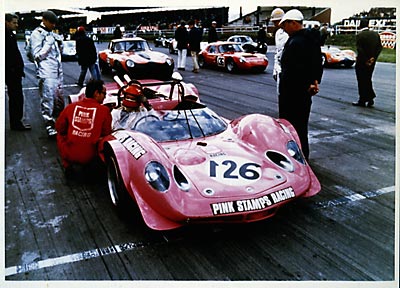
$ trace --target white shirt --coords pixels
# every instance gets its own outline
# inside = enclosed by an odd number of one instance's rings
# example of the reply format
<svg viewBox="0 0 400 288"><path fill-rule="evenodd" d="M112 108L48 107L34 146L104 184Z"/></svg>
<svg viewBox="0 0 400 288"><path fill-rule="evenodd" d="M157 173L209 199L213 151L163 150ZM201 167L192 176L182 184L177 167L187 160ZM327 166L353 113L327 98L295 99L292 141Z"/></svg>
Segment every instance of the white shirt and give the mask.
<svg viewBox="0 0 400 288"><path fill-rule="evenodd" d="M285 44L290 36L281 28L279 28L276 32L275 37L275 41L276 49L274 59L274 65L273 74L274 76L278 75L281 71L281 57Z"/></svg>

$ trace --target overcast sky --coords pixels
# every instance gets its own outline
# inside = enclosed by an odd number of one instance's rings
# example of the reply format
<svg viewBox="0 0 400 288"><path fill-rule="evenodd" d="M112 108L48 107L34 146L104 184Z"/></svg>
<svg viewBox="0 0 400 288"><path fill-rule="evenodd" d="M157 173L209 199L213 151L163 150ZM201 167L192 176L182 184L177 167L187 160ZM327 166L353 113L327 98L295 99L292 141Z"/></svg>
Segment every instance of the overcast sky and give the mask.
<svg viewBox="0 0 400 288"><path fill-rule="evenodd" d="M189 6L187 0L141 0L137 1L129 0L66 0L59 1L49 0L4 0L2 4L5 12L17 12L53 8L84 8L88 6L96 7L103 6L176 6L189 8L192 6L200 6L229 7L230 20L238 17L241 6L244 14L254 11L257 6L277 6L277 4L284 6L301 6L332 7L332 12L331 22L334 23L351 16L358 12L367 11L372 7L395 7L399 8L399 0L301 0L303 1L295 0L208 0L190 1Z"/></svg>

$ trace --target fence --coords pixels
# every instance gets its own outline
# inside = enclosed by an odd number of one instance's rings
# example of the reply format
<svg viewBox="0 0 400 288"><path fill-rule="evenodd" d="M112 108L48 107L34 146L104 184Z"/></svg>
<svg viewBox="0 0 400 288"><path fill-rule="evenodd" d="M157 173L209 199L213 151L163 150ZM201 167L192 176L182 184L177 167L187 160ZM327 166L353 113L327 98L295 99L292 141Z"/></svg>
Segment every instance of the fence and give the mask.
<svg viewBox="0 0 400 288"><path fill-rule="evenodd" d="M361 29L357 26L340 25L336 25L335 27L334 25L334 34L338 35L339 34L358 34L358 33ZM388 31L395 33L396 33L396 26L388 25L390 26L372 26L369 28L379 33L383 32Z"/></svg>

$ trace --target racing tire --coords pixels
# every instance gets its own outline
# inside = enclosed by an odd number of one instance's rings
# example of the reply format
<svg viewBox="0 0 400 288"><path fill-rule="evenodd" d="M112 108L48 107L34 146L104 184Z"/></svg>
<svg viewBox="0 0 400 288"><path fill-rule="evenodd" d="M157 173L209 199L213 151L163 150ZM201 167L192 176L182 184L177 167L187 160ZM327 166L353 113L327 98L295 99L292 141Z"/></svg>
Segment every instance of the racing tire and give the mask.
<svg viewBox="0 0 400 288"><path fill-rule="evenodd" d="M264 67L266 68L262 67L259 67L255 69L255 73L262 73L268 68Z"/></svg>
<svg viewBox="0 0 400 288"><path fill-rule="evenodd" d="M127 213L129 200L128 193L124 185L122 178L116 159L114 154L107 159L107 181L108 189L113 206L117 209L118 213L120 214Z"/></svg>
<svg viewBox="0 0 400 288"><path fill-rule="evenodd" d="M122 76L128 73L124 70L124 69L121 63L117 61L115 61L114 64L114 69L116 73L119 77L124 77Z"/></svg>
<svg viewBox="0 0 400 288"><path fill-rule="evenodd" d="M226 62L226 66L225 66L227 71L231 73L234 73L237 69L237 67L233 59L227 59Z"/></svg>
<svg viewBox="0 0 400 288"><path fill-rule="evenodd" d="M99 60L99 68L102 74L109 74L111 73L111 69L108 64L104 61L100 59Z"/></svg>
<svg viewBox="0 0 400 288"><path fill-rule="evenodd" d="M347 63L343 66L346 68L352 68L352 67L354 63Z"/></svg>
<svg viewBox="0 0 400 288"><path fill-rule="evenodd" d="M198 63L200 68L205 68L206 66L205 60L203 56L201 55L199 55L198 58Z"/></svg>
<svg viewBox="0 0 400 288"><path fill-rule="evenodd" d="M263 54L266 54L268 50L268 46L266 44L262 46L259 50L259 51L256 52Z"/></svg>

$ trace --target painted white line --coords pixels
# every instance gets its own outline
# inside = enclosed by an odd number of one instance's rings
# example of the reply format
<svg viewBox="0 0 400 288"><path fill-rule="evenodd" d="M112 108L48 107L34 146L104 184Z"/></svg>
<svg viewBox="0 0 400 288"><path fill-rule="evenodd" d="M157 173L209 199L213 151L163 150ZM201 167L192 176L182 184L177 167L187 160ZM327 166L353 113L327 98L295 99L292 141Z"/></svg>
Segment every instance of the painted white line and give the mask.
<svg viewBox="0 0 400 288"><path fill-rule="evenodd" d="M384 194L395 192L395 186L391 186L389 187L382 188L376 191L369 191L361 193L357 193L348 189L337 187L336 188L342 192L346 191L346 192L350 194L336 199L322 202L318 202L314 205L320 208L325 208L346 204L352 202L373 198Z"/></svg>
<svg viewBox="0 0 400 288"><path fill-rule="evenodd" d="M127 243L118 245L114 245L103 248L98 248L60 257L48 259L10 267L5 269L5 276L10 276L44 268L47 268L59 265L72 263L80 261L124 252L144 247L162 242L157 242L137 243L129 242ZM391 187L386 187L373 192L358 193L352 192L347 188L346 191L351 194L334 200L316 203L317 208L325 208L345 204L347 203L375 197L388 193L395 192L395 186L389 186Z"/></svg>
<svg viewBox="0 0 400 288"><path fill-rule="evenodd" d="M33 87L26 87L22 89L24 90L37 90L40 88L37 86ZM75 87L79 86L76 84L68 84L66 85L61 86L64 88Z"/></svg>
<svg viewBox="0 0 400 288"><path fill-rule="evenodd" d="M31 271L55 266L65 264L76 262L80 261L99 257L118 253L144 247L151 243L134 243L130 242L123 244L89 250L82 252L64 256L39 261L11 267L5 268L5 276L9 276L24 273Z"/></svg>

